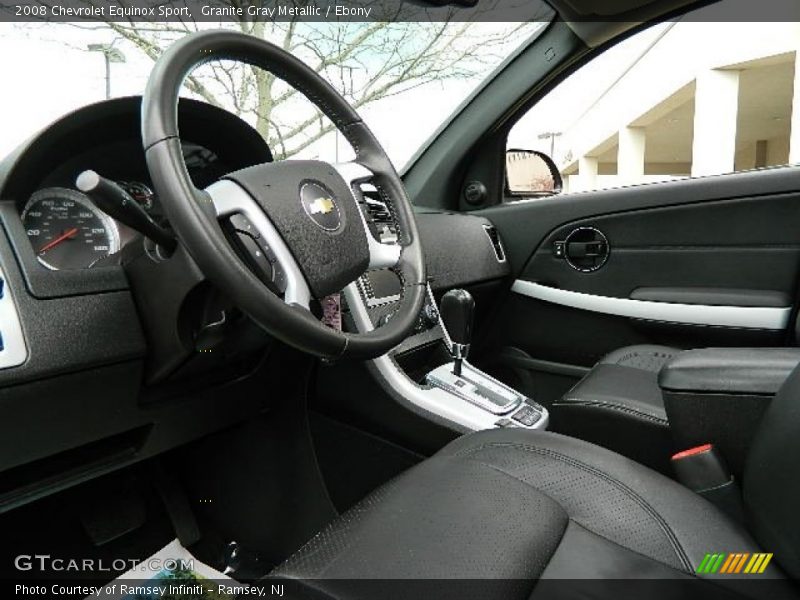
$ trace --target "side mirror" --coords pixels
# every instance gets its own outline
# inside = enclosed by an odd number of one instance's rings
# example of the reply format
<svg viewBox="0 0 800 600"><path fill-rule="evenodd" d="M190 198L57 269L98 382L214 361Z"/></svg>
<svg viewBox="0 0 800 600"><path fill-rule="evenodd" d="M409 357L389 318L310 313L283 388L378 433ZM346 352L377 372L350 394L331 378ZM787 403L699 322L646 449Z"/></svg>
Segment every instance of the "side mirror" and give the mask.
<svg viewBox="0 0 800 600"><path fill-rule="evenodd" d="M506 176L507 192L513 196L523 196L527 197L548 196L560 193L563 187L562 177L554 161L548 156L541 152L529 150L509 149L506 153Z"/></svg>

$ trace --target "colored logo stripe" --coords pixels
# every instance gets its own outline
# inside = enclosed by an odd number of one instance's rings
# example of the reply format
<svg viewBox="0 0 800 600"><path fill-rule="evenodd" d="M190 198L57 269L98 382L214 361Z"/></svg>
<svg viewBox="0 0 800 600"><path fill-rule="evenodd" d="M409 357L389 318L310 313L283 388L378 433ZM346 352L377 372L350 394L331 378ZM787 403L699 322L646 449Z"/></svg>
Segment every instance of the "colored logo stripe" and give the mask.
<svg viewBox="0 0 800 600"><path fill-rule="evenodd" d="M720 569L720 573L728 573L732 571L741 555L733 553L731 555L730 553Z"/></svg>
<svg viewBox="0 0 800 600"><path fill-rule="evenodd" d="M707 553L697 568L695 573L702 574L737 574L741 573L750 574L760 574L765 572L767 566L773 557L773 553Z"/></svg>

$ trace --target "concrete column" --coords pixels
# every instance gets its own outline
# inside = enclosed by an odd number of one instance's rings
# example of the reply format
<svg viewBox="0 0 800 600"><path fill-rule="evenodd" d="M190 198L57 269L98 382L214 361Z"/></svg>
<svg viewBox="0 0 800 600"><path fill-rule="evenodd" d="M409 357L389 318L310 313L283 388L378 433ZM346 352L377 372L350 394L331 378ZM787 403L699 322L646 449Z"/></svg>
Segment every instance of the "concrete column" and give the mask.
<svg viewBox="0 0 800 600"><path fill-rule="evenodd" d="M795 51L794 72L793 95L791 112L789 150L789 164L800 164L800 49Z"/></svg>
<svg viewBox="0 0 800 600"><path fill-rule="evenodd" d="M733 172L736 145L739 79L739 71L709 70L699 74L696 81L692 165L691 176L699 176Z"/></svg>
<svg viewBox="0 0 800 600"><path fill-rule="evenodd" d="M579 173L577 189L572 191L588 191L597 189L598 161L598 157L585 156L579 157L578 165Z"/></svg>
<svg viewBox="0 0 800 600"><path fill-rule="evenodd" d="M625 127L619 131L618 160L618 177L620 185L627 185L639 183L643 182L644 170L645 144L646 142L644 128L638 127Z"/></svg>

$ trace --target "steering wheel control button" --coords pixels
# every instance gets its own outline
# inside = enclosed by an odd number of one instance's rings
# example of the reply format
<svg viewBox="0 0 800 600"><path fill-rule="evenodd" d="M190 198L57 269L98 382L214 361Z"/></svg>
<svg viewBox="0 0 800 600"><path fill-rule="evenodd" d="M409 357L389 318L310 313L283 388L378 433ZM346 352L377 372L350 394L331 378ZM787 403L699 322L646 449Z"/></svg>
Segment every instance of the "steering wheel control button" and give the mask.
<svg viewBox="0 0 800 600"><path fill-rule="evenodd" d="M273 278L273 265L255 239L248 235L238 232L236 234L241 249L251 270L264 282L272 282Z"/></svg>
<svg viewBox="0 0 800 600"><path fill-rule="evenodd" d="M247 217L240 213L230 216L230 222L236 232L246 234L255 239L261 238L260 234Z"/></svg>
<svg viewBox="0 0 800 600"><path fill-rule="evenodd" d="M313 182L305 182L300 189L300 198L303 208L308 216L317 226L326 231L333 232L339 229L341 225L341 216L337 202L333 194L318 184Z"/></svg>
<svg viewBox="0 0 800 600"><path fill-rule="evenodd" d="M239 250L240 254L254 274L275 293L282 295L287 291L287 277L277 258L275 252L267 245L266 241L246 216L240 213L232 214L228 221L232 231L232 236Z"/></svg>
<svg viewBox="0 0 800 600"><path fill-rule="evenodd" d="M287 284L287 279L285 274L280 264L276 262L272 262L273 272L273 277L272 282L274 286L274 290L279 294L283 294L286 292Z"/></svg>

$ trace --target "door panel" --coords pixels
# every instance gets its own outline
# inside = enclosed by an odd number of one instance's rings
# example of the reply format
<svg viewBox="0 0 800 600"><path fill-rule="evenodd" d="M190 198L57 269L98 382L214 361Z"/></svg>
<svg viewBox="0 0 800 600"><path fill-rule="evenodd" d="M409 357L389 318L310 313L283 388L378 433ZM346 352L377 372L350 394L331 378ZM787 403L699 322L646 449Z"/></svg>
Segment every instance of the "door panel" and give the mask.
<svg viewBox="0 0 800 600"><path fill-rule="evenodd" d="M783 194L769 198L753 197L728 201L715 201L670 207L631 211L574 221L559 227L545 237L519 277L528 281L546 282L563 289L628 299L633 290L640 287L699 287L765 290L792 293L800 254L800 197L796 194ZM591 227L603 233L608 240L608 260L596 271L588 273L571 268L566 260L554 257L554 245L568 236L573 230Z"/></svg>
<svg viewBox="0 0 800 600"><path fill-rule="evenodd" d="M506 246L514 275L513 285L498 310L487 341L497 374L527 379L537 392L556 396L578 377L564 377L564 366L590 367L607 352L628 345L642 343L671 345L686 348L712 346L768 346L785 344L800 264L800 168L779 169L578 194L506 205L482 212L496 224ZM570 238L571 231L591 227L604 235L597 236ZM509 354L517 357L514 366L503 360ZM553 369L541 360L561 366ZM607 248L595 243L606 240ZM565 252L574 255L568 262Z"/></svg>

